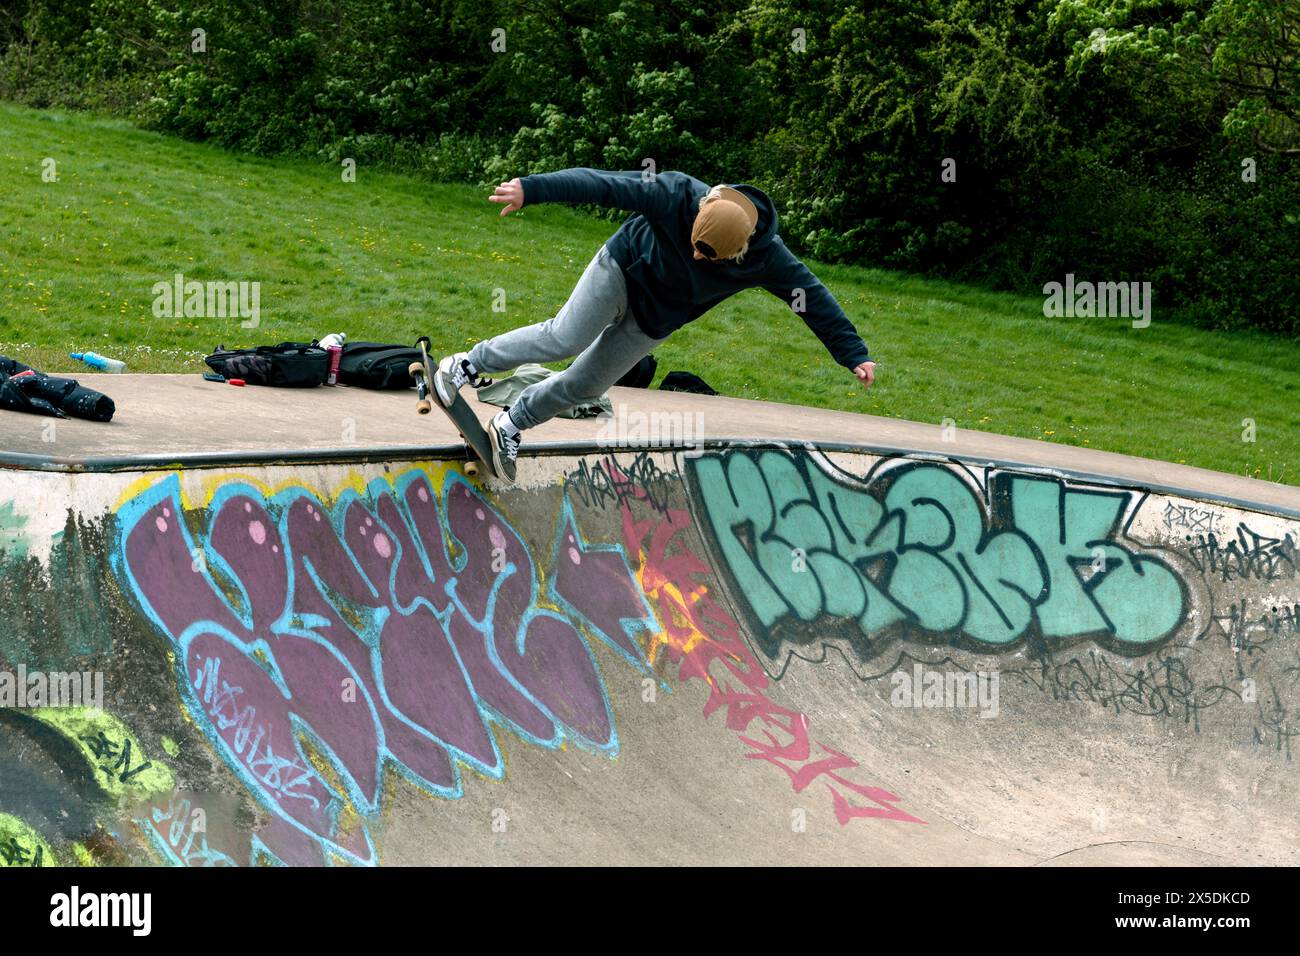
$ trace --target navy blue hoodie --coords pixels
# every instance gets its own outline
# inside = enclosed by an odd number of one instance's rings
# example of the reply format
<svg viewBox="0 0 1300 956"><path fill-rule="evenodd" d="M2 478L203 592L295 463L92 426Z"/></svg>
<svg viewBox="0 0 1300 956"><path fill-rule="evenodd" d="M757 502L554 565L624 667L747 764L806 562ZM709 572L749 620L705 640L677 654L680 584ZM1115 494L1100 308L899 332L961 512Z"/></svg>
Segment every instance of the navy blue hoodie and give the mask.
<svg viewBox="0 0 1300 956"><path fill-rule="evenodd" d="M758 211L756 229L742 262L694 260L691 233L701 199L711 187L698 179L679 172L662 172L647 181L639 171L611 172L587 168L576 168L521 178L525 205L551 202L592 204L635 212L607 243L612 257L620 266L627 280L629 305L640 328L652 338L663 338L737 292L759 286L796 308L796 290L804 290L801 317L839 364L851 369L868 360L868 348L832 294L785 245L777 232L778 217L769 196L751 185L734 186L752 200Z"/></svg>

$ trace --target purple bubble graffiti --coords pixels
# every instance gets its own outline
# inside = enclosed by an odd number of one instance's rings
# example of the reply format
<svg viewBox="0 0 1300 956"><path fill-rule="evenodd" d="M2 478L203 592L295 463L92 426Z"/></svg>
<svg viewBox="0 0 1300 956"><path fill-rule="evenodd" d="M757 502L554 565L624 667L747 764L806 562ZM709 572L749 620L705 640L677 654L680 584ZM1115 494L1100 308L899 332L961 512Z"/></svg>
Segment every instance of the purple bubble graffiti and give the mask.
<svg viewBox="0 0 1300 956"><path fill-rule="evenodd" d="M542 746L557 747L567 740L601 752L617 752L617 737L606 689L583 630L644 669L644 655L636 636L655 622L618 546L591 546L581 539L567 497L560 508L545 593L529 546L499 511L456 474L448 474L440 499L421 470L395 482L377 479L362 496L348 491L331 507L302 487L268 495L235 480L221 487L206 513L182 513L178 479L171 477L137 496L118 513L122 535L115 565L127 591L174 646L181 698L216 749L270 816L255 843L285 863L378 862L369 824L380 809L385 765L435 795L458 797L462 764L499 779L505 771L493 724Z"/></svg>

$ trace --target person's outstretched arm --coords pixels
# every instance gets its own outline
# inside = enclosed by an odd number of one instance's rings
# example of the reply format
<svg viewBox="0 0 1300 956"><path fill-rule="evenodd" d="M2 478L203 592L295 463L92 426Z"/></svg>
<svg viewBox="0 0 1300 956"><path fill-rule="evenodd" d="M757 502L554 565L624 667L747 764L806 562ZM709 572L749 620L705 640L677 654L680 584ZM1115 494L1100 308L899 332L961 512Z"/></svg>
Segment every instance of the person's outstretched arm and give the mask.
<svg viewBox="0 0 1300 956"><path fill-rule="evenodd" d="M810 270L776 238L774 248L769 252L772 261L762 286L796 311L825 347L837 363L853 371L866 389L874 382L875 363L870 358L867 346L848 317L832 294Z"/></svg>
<svg viewBox="0 0 1300 956"><path fill-rule="evenodd" d="M504 206L500 215L505 215L527 205L550 202L578 204L589 203L609 208L633 211L653 218L667 214L679 199L681 185L690 177L674 172L659 173L647 181L639 171L625 171L613 172L581 167L517 178L500 184L489 199Z"/></svg>

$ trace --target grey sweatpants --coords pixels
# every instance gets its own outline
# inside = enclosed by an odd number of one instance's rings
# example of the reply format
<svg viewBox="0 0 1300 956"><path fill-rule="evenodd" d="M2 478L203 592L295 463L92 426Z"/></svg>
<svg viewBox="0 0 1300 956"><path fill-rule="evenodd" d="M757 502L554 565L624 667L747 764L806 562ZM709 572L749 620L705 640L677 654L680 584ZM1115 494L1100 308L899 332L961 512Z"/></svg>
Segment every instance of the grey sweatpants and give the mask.
<svg viewBox="0 0 1300 956"><path fill-rule="evenodd" d="M577 355L570 367L526 388L508 413L520 430L537 426L567 407L596 401L617 381L664 340L650 338L639 328L628 307L626 284L622 271L603 244L583 273L565 305L553 318L530 326L519 328L476 344L468 358L478 372L489 375L509 371L527 362L548 363Z"/></svg>

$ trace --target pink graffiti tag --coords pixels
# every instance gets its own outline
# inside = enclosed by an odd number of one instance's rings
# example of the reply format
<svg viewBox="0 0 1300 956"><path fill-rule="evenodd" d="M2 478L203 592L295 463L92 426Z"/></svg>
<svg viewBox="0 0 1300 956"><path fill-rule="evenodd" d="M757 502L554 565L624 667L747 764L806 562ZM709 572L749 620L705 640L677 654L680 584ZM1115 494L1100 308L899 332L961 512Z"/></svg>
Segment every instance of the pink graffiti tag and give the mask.
<svg viewBox="0 0 1300 956"><path fill-rule="evenodd" d="M861 768L855 760L811 737L807 715L778 705L766 695L769 679L743 638L736 622L712 597L703 582L711 577L709 566L689 550L687 541L690 518L688 511L671 509L640 522L635 519L627 502L622 507L625 546L630 554L640 555L638 577L665 630L660 639L684 679L705 681L712 691L704 709L705 718L722 710L726 725L750 750L745 757L771 763L786 773L798 794L823 777L839 824L846 825L854 818L873 818L921 824L925 822L894 805L902 798L881 788L852 781L843 772ZM852 802L853 794L867 803Z"/></svg>

